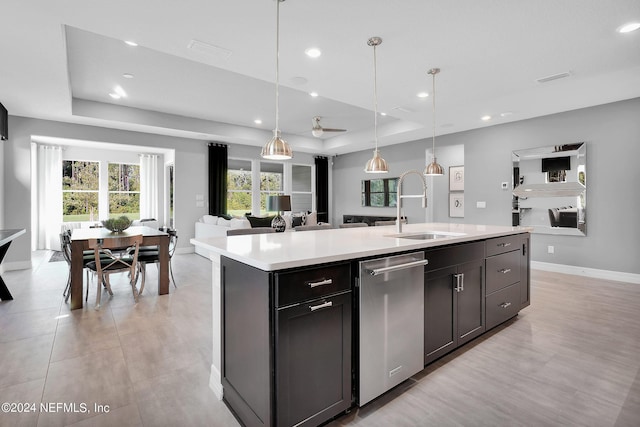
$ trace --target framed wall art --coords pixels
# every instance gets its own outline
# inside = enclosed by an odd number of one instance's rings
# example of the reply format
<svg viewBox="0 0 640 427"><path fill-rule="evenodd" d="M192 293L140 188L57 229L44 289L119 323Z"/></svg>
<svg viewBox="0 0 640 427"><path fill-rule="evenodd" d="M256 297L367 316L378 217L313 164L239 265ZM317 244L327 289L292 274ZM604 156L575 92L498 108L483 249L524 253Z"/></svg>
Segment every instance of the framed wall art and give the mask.
<svg viewBox="0 0 640 427"><path fill-rule="evenodd" d="M456 217L460 218L464 217L464 193L449 193L449 217Z"/></svg>
<svg viewBox="0 0 640 427"><path fill-rule="evenodd" d="M464 166L450 166L449 169L449 191L464 191Z"/></svg>

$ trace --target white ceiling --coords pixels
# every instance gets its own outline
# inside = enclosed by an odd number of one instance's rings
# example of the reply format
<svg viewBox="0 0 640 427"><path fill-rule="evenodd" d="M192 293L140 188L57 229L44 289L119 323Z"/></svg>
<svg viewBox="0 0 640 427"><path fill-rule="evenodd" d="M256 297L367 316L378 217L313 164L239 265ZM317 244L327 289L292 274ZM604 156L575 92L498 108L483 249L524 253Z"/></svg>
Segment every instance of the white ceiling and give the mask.
<svg viewBox="0 0 640 427"><path fill-rule="evenodd" d="M436 80L437 99L436 134L439 135L556 113L640 96L640 31L620 35L615 29L630 21L640 22L640 0L537 0L434 1L422 0L288 0L280 5L280 129L295 151L334 155L373 147L373 49L366 44L370 36L381 36L384 42L377 48L379 111L388 113L378 121L379 142L382 146L432 136L432 98L418 99L417 92L431 92L431 77L425 73L434 66L442 69ZM260 146L269 138L275 122L275 0L216 1L184 0L177 2L126 1L90 2L83 0L3 1L0 31L0 100L12 115L23 116L200 139L232 142ZM310 130L313 115L323 116L324 127L345 128L349 131L313 139ZM205 53L187 48L192 39L223 48L230 56ZM116 84L122 86L129 96L116 101L108 96ZM540 84L536 79L568 71L571 77ZM309 59L303 50L314 45L323 51L321 58ZM128 47L123 40L135 40L140 46ZM488 114L494 118L486 123L479 118ZM316 99L308 95L312 90L321 94ZM133 73L134 79L125 79L122 73ZM260 126L252 122L257 118L264 120Z"/></svg>

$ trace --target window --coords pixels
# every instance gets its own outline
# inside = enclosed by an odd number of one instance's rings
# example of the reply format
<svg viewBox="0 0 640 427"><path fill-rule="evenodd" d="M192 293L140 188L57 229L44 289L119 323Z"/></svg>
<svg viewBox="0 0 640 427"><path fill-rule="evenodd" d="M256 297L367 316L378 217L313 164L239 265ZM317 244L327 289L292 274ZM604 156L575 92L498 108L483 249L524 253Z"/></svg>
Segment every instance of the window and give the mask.
<svg viewBox="0 0 640 427"><path fill-rule="evenodd" d="M384 179L362 180L362 197L361 195L362 206L381 207L389 206L394 208L397 204L397 184L398 178L388 178Z"/></svg>
<svg viewBox="0 0 640 427"><path fill-rule="evenodd" d="M292 212L309 212L313 210L312 202L313 200L312 173L312 167L307 165L292 165L292 183L291 202Z"/></svg>
<svg viewBox="0 0 640 427"><path fill-rule="evenodd" d="M72 160L64 160L62 168L63 208L63 222L78 221L93 221L98 219L99 181L99 162L80 161Z"/></svg>
<svg viewBox="0 0 640 427"><path fill-rule="evenodd" d="M108 163L108 189L109 211L109 217L127 216L130 220L139 219L140 215L140 166L136 164Z"/></svg>
<svg viewBox="0 0 640 427"><path fill-rule="evenodd" d="M267 213L266 208L267 203L266 202L268 195L275 195L282 194L283 190L283 163L272 163L260 162L260 214L263 215Z"/></svg>
<svg viewBox="0 0 640 427"><path fill-rule="evenodd" d="M235 216L244 216L246 212L252 212L252 182L251 161L229 159L228 163L227 180L227 214Z"/></svg>

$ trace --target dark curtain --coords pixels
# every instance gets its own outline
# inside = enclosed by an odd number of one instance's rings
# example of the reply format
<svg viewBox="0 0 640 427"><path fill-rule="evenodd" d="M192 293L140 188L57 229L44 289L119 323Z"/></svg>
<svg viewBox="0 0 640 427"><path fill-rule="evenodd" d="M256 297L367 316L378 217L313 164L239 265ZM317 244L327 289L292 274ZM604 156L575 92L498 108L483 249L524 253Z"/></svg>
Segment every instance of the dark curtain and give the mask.
<svg viewBox="0 0 640 427"><path fill-rule="evenodd" d="M324 222L328 222L329 199L328 164L328 159L325 157L315 157L316 175L316 195L317 199L316 204L318 221Z"/></svg>
<svg viewBox="0 0 640 427"><path fill-rule="evenodd" d="M227 187L228 151L227 146L222 144L210 143L208 148L209 160L208 166L209 184L208 190L209 208L209 215L225 214L227 210Z"/></svg>

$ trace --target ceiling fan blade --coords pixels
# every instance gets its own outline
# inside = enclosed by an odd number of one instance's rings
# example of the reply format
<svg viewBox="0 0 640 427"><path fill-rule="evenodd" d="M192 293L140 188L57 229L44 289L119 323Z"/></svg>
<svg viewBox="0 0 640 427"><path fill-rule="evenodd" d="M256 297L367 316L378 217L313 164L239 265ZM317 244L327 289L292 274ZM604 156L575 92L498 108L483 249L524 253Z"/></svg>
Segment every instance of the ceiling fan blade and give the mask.
<svg viewBox="0 0 640 427"><path fill-rule="evenodd" d="M348 131L345 129L337 129L327 128L323 128L321 129L325 132L343 132Z"/></svg>

